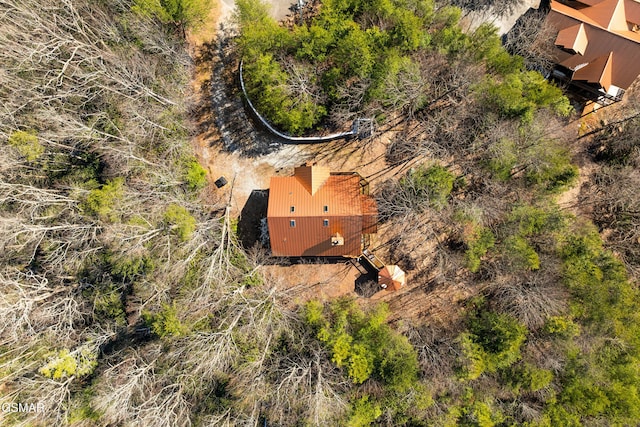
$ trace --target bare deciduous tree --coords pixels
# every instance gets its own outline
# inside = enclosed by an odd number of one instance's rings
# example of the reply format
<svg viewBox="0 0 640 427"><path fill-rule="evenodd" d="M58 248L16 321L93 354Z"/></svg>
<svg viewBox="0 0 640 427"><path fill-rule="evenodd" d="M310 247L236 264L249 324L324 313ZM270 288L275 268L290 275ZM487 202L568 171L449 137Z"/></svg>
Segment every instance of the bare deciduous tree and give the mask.
<svg viewBox="0 0 640 427"><path fill-rule="evenodd" d="M511 315L527 326L531 330L536 330L542 327L549 317L560 315L567 309L566 304L568 297L566 290L557 284L561 277L548 273L542 274L532 273L525 277L500 277L487 289L493 302L503 311Z"/></svg>
<svg viewBox="0 0 640 427"><path fill-rule="evenodd" d="M640 199L637 189L640 184L640 174L636 168L628 166L623 168L605 167L593 175L590 184L583 187L580 198L580 203L593 209L594 222L602 229L605 236L606 245L611 249L624 261L626 265L637 277L640 271Z"/></svg>
<svg viewBox="0 0 640 427"><path fill-rule="evenodd" d="M100 394L93 403L98 410L104 411L105 420L114 423L125 423L129 425L144 426L150 425L159 426L191 426L191 420L189 406L184 393L184 388L181 384L169 382L171 375L158 375L157 368L158 359L153 357L148 361L138 354L134 353L109 367L102 375L103 381L99 384Z"/></svg>
<svg viewBox="0 0 640 427"><path fill-rule="evenodd" d="M506 34L505 39L504 46L507 51L514 55L518 55L524 58L525 66L529 69L538 71L545 75L550 72L556 60L554 51L555 49L554 41L558 31L547 21L546 17L547 13L541 9L536 10L531 9L520 17L512 29Z"/></svg>
<svg viewBox="0 0 640 427"><path fill-rule="evenodd" d="M73 286L52 285L46 277L34 273L30 271L22 272L12 269L8 269L0 273L0 284L3 290L0 296L0 335L3 345L18 345L36 336L41 337L45 335L64 345L70 343L72 336L76 335L75 326L83 320L87 313L87 308L76 293L77 289Z"/></svg>

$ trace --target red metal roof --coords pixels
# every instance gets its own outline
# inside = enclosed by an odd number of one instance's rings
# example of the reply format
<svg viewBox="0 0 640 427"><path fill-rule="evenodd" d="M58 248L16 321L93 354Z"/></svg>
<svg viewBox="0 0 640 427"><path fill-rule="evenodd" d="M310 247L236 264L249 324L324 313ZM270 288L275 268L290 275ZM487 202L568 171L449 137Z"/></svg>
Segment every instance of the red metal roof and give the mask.
<svg viewBox="0 0 640 427"><path fill-rule="evenodd" d="M577 53L558 50L557 55L558 63L576 72L574 78L599 84L607 91L612 84L626 90L640 73L640 31L633 31L640 23L640 2L633 0L585 0L581 2L570 2L572 6L552 0L549 21L560 31L556 40L556 45L573 50Z"/></svg>
<svg viewBox="0 0 640 427"><path fill-rule="evenodd" d="M362 251L362 235L376 232L377 210L373 197L363 194L362 179L358 173L328 173L328 169L312 165L305 165L295 169L295 175L288 177L271 177L267 217L272 253L277 256L359 256ZM339 233L344 239L344 245L332 245L331 238Z"/></svg>

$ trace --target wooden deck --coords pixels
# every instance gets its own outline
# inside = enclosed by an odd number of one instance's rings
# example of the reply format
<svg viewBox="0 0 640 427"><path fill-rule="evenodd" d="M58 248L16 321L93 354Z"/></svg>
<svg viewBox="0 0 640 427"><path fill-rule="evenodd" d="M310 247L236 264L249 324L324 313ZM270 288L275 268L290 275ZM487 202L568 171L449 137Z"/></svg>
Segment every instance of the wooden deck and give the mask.
<svg viewBox="0 0 640 427"><path fill-rule="evenodd" d="M362 254L363 255L359 259L364 260L376 270L379 271L383 268L384 268L385 264L374 254L367 249L365 249Z"/></svg>

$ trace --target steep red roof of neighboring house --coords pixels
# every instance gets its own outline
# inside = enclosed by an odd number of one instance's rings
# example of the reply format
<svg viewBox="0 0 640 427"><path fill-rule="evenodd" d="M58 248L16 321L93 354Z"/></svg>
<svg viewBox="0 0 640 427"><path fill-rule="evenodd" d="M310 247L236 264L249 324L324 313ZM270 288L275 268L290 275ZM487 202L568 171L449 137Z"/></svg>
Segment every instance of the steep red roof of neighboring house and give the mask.
<svg viewBox="0 0 640 427"><path fill-rule="evenodd" d="M583 14L593 20L599 26L610 31L621 32L626 32L629 30L627 23L625 9L625 0L604 0L602 1L582 10Z"/></svg>
<svg viewBox="0 0 640 427"><path fill-rule="evenodd" d="M362 251L362 235L376 232L377 212L375 200L362 192L363 179L356 173L331 173L328 169L315 165L308 164L296 168L293 177L271 177L267 217L272 253L277 256L359 256Z"/></svg>
<svg viewBox="0 0 640 427"><path fill-rule="evenodd" d="M640 73L640 2L633 0L589 0L560 2L552 0L549 21L559 30L555 44L564 50L558 50L557 62L567 68L574 71L573 79L598 84L608 92L612 85L622 89L627 89Z"/></svg>

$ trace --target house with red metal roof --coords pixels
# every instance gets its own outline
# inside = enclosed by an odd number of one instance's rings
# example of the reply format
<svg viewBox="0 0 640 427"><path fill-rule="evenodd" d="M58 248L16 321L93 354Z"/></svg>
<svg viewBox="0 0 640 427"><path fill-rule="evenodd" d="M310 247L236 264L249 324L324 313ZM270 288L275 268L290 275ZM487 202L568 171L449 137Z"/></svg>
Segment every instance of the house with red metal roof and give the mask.
<svg viewBox="0 0 640 427"><path fill-rule="evenodd" d="M593 99L603 105L620 100L624 93L640 74L640 2L635 0L551 0L548 20L558 32L555 40L557 64L553 72L553 77L569 83L587 99Z"/></svg>
<svg viewBox="0 0 640 427"><path fill-rule="evenodd" d="M356 172L331 172L328 168L309 163L295 168L293 176L271 178L267 214L267 221L272 255L278 256L359 257L368 244L369 235L377 232L377 209L375 201L369 194L369 183Z"/></svg>

